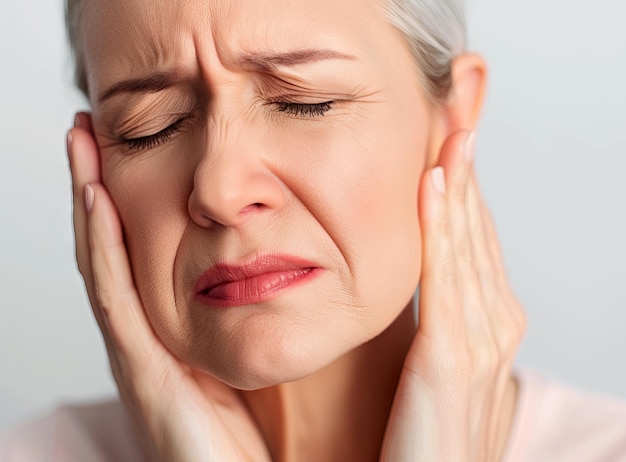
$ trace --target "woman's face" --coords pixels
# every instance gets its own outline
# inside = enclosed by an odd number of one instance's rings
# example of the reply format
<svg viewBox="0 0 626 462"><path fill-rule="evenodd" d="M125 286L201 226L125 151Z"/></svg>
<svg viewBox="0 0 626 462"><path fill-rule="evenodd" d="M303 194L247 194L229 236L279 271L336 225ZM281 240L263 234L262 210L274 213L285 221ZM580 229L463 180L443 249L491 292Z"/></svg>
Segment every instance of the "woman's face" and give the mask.
<svg viewBox="0 0 626 462"><path fill-rule="evenodd" d="M154 330L171 351L186 362L240 388L254 388L302 378L385 330L410 301L419 280L421 253L417 208L418 183L423 169L432 158L439 118L420 86L413 58L401 34L387 23L376 1L210 0L110 0L106 2L87 1L82 20L87 71L97 141L101 149L103 179L118 208L123 223L137 286Z"/></svg>

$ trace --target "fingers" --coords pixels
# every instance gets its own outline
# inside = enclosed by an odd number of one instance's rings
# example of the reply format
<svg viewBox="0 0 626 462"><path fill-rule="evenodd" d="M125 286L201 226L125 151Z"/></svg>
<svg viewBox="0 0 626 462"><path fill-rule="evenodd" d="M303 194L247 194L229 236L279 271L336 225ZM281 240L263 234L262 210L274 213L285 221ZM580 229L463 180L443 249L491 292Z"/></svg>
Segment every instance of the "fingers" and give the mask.
<svg viewBox="0 0 626 462"><path fill-rule="evenodd" d="M467 390L472 398L467 405L467 417L470 424L470 443L482 457L494 448L493 427L501 408L500 403L510 377L510 371L523 329L523 311L513 296L505 277L501 254L492 220L480 194L473 166L474 134L460 131L451 136L442 147L439 166L425 174L421 185L419 205L423 242L423 254L418 335L424 334L434 340L425 343L436 348L428 353L434 358L430 365L439 381L456 384L460 394ZM416 353L413 358L423 359L427 355ZM445 189L437 186L445 183Z"/></svg>
<svg viewBox="0 0 626 462"><path fill-rule="evenodd" d="M93 289L87 218L85 206L85 188L87 184L100 182L100 160L97 146L93 137L91 123L89 115L84 113L78 113L75 118L74 127L67 133L67 149L72 179L73 201L73 218L75 241L75 254L78 268L85 282L86 289L93 308L97 305L96 297ZM93 313L102 331L103 326L100 312L94 309ZM108 348L108 339L105 335L105 340Z"/></svg>
<svg viewBox="0 0 626 462"><path fill-rule="evenodd" d="M428 297L433 299L441 315L431 318L445 323L437 327L431 326L435 332L450 331L451 323L462 323L461 329L465 328L470 335L489 336L492 327L487 316L489 309L498 305L498 300L503 297L502 288L509 288L503 277L503 266L492 223L478 189L473 167L474 133L458 132L451 136L442 147L440 166L425 176L420 193L420 221L422 228L424 248L420 294L434 292ZM446 191L437 193L431 176L440 174L440 169L444 170Z"/></svg>
<svg viewBox="0 0 626 462"><path fill-rule="evenodd" d="M101 184L95 183L86 186L86 209L88 213L89 247L91 258L91 273L97 301L97 308L106 325L106 330L119 358L132 363L128 365L131 370L144 367L145 354L151 352L157 343L145 314L133 281L132 272L126 249L119 217L112 201L105 188Z"/></svg>
<svg viewBox="0 0 626 462"><path fill-rule="evenodd" d="M75 119L75 127L68 132L67 140L68 154L72 178L73 192L73 210L74 228L76 240L76 257L78 266L83 277L90 278L90 270L87 229L87 220L84 202L86 184L101 182L99 154L97 146L92 134L90 118L87 114L79 113Z"/></svg>
<svg viewBox="0 0 626 462"><path fill-rule="evenodd" d="M177 460L213 460L213 455L220 460L234 460L233 452L251 447L265 459L267 453L261 437L237 394L217 380L197 380L192 375L192 369L171 355L152 330L134 283L131 266L123 235L122 224L112 199L101 180L99 154L89 121L79 115L78 125L68 133L68 151L73 179L74 219L77 260L89 295L92 307L107 347L111 367L120 395L136 424L141 441L145 443L146 455L155 459L171 460L174 453ZM252 432L256 442L251 446L230 438L234 434L228 426ZM213 401L219 391L220 402ZM207 395L199 385L207 386ZM227 423L223 416L232 418Z"/></svg>
<svg viewBox="0 0 626 462"><path fill-rule="evenodd" d="M147 355L161 347L154 335L146 317L134 284L119 217L109 194L101 183L99 151L93 135L90 118L87 114L78 114L75 121L76 126L68 132L68 150L73 184L74 222L77 264L84 280L93 310L106 344L114 375L134 373L145 368Z"/></svg>
<svg viewBox="0 0 626 462"><path fill-rule="evenodd" d="M442 151L441 162L446 170L450 186L447 196L447 208L451 224L450 229L461 294L461 308L469 329L469 334L487 335L490 327L482 313L484 298L478 268L488 268L490 264L488 256L485 251L484 237L471 218L471 210L477 208L470 195L470 181L473 176L473 163L475 139L475 132L462 132L452 137Z"/></svg>
<svg viewBox="0 0 626 462"><path fill-rule="evenodd" d="M450 230L450 222L445 203L446 185L445 174L442 167L436 167L424 176L422 181L419 195L423 244L422 267L422 273L420 287L420 305L427 309L419 309L419 326L421 334L431 338L437 338L441 326L460 327L457 319L459 288L456 268L454 264L454 253ZM452 332L453 335L459 335L463 332Z"/></svg>
<svg viewBox="0 0 626 462"><path fill-rule="evenodd" d="M466 199L467 179L471 171L471 162L473 155L473 133L459 132L449 138L443 146L439 166L423 179L420 194L420 220L423 236L423 249L422 282L420 288L420 297L426 296L429 300L423 300L437 316L432 320L443 322L438 326L432 326L435 332L441 332L441 327L446 326L446 332L455 325L461 332L465 330L463 325L468 315L476 308L476 301L481 298L480 286L477 282L471 232L468 225ZM445 191L437 190L433 181L433 175L441 175L442 171L445 176L442 180L445 184ZM420 316L420 326L425 329L424 320ZM476 322L480 321L480 317L476 317Z"/></svg>

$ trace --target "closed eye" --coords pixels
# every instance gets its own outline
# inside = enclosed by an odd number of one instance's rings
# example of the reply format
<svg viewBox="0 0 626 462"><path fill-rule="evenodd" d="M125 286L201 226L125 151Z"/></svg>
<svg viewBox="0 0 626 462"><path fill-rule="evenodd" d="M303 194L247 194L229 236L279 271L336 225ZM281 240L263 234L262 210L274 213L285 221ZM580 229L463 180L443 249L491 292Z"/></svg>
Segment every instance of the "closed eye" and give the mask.
<svg viewBox="0 0 626 462"><path fill-rule="evenodd" d="M331 110L334 101L328 101L320 103L309 104L280 101L269 103L274 105L277 111L290 115L303 118L310 117L321 117ZM185 118L182 118L157 133L140 137L130 138L124 140L130 150L135 150L135 151L152 149L170 140L173 135L178 131Z"/></svg>
<svg viewBox="0 0 626 462"><path fill-rule="evenodd" d="M328 101L320 103L308 104L289 102L281 101L278 101L270 103L275 106L277 111L298 117L317 117L324 116L332 107L333 101Z"/></svg>
<svg viewBox="0 0 626 462"><path fill-rule="evenodd" d="M169 140L179 129L185 118L182 118L157 133L150 135L134 138L125 139L125 142L130 150L146 150L154 148Z"/></svg>

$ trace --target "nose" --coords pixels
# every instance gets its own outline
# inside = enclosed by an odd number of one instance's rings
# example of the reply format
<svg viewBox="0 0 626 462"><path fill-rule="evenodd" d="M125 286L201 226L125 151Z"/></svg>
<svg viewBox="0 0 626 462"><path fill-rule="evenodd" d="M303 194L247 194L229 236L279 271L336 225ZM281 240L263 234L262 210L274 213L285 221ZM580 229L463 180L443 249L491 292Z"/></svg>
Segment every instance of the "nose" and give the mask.
<svg viewBox="0 0 626 462"><path fill-rule="evenodd" d="M191 218L200 226L207 227L218 225L229 227L238 227L255 215L279 210L284 206L285 200L284 189L276 175L264 164L259 145L253 147L251 142L245 142L246 137L238 136L234 143L223 139L219 147L209 148L196 167L193 180L193 189L189 198L188 207Z"/></svg>

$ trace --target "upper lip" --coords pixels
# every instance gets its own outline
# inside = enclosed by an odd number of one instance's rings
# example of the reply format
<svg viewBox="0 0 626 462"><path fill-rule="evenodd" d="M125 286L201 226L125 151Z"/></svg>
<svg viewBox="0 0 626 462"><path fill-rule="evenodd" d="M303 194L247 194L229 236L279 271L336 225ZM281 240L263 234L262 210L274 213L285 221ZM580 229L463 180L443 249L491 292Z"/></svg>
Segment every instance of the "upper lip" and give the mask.
<svg viewBox="0 0 626 462"><path fill-rule="evenodd" d="M295 271L305 269L311 269L318 266L313 263L297 257L285 255L268 255L264 256L259 256L243 264L237 264L219 263L210 268L201 275L196 284L194 290L195 294L202 294L221 284L252 278L267 273L287 271Z"/></svg>

